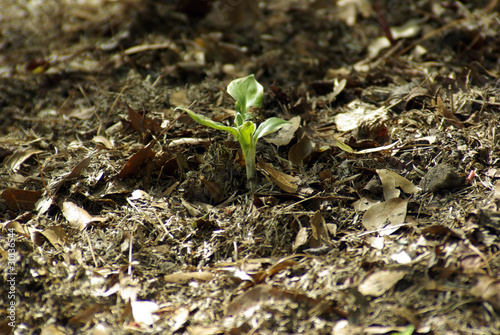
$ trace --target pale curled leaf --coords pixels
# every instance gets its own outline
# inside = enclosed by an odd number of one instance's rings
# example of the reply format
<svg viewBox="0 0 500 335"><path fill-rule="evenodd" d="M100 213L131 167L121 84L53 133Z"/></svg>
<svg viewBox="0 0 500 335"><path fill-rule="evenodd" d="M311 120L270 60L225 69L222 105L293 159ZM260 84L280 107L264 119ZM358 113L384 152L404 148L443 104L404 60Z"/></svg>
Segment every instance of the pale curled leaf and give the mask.
<svg viewBox="0 0 500 335"><path fill-rule="evenodd" d="M279 188L285 192L290 193L296 193L297 189L297 184L298 178L282 173L271 167L271 165L266 163L258 163L258 167L268 173L271 179Z"/></svg>
<svg viewBox="0 0 500 335"><path fill-rule="evenodd" d="M134 319L137 323L142 323L148 325L152 325L155 321L159 320L159 316L155 314L159 309L159 305L152 301L131 301L132 314Z"/></svg>
<svg viewBox="0 0 500 335"><path fill-rule="evenodd" d="M237 102L237 107L239 107L241 113L243 113L244 121L245 121L248 108L252 106L256 107L260 107L262 103L263 95L263 86L256 81L255 77L252 73L251 75L233 80L227 87L227 91Z"/></svg>
<svg viewBox="0 0 500 335"><path fill-rule="evenodd" d="M420 188L416 186L410 181L404 177L399 175L395 172L385 169L377 169L376 171L381 181L384 193L385 200L389 200L391 198L400 196L398 194L395 196L390 196L393 192L394 188L401 188L405 193L410 194L414 194L418 192Z"/></svg>
<svg viewBox="0 0 500 335"><path fill-rule="evenodd" d="M72 227L78 229L82 230L86 227L89 222L93 221L93 217L85 210L74 203L70 201L64 201L61 208L64 216L68 221Z"/></svg>
<svg viewBox="0 0 500 335"><path fill-rule="evenodd" d="M404 223L406 215L408 201L400 198L394 198L387 201L371 206L365 213L362 218L362 223L364 227L368 230L375 230L383 228L387 225L394 226Z"/></svg>
<svg viewBox="0 0 500 335"><path fill-rule="evenodd" d="M382 295L390 289L400 280L405 276L406 272L402 271L389 271L383 270L374 273L365 278L358 288L359 292L364 295L368 295L377 297Z"/></svg>

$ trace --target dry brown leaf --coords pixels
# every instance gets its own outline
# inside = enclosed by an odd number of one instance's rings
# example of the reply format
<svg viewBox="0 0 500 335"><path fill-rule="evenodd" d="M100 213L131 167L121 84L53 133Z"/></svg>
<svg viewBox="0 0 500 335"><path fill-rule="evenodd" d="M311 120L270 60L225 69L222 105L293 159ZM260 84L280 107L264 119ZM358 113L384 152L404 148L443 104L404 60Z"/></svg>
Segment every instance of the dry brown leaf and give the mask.
<svg viewBox="0 0 500 335"><path fill-rule="evenodd" d="M412 194L417 193L420 189L407 179L392 171L384 169L377 169L376 171L381 181L384 193L384 197L386 201L393 198L399 197L399 192L396 192L395 188L398 187L402 189L405 193Z"/></svg>
<svg viewBox="0 0 500 335"><path fill-rule="evenodd" d="M308 230L306 227L302 227L297 234L293 245L292 249L294 252L299 248L307 243L309 236Z"/></svg>
<svg viewBox="0 0 500 335"><path fill-rule="evenodd" d="M309 246L313 248L320 247L323 242L328 240L328 234L324 227L325 227L325 221L319 210L317 210L311 219L310 223L312 232L312 235L309 241Z"/></svg>
<svg viewBox="0 0 500 335"><path fill-rule="evenodd" d="M81 230L85 229L88 223L89 223L95 219L85 210L74 203L70 201L64 201L61 206L62 212L64 216L73 228Z"/></svg>
<svg viewBox="0 0 500 335"><path fill-rule="evenodd" d="M142 115L134 110L127 104L125 104L128 112L129 118L134 129L138 134L142 134L145 130L150 132L155 135L161 134L162 130L161 125L147 117Z"/></svg>
<svg viewBox="0 0 500 335"><path fill-rule="evenodd" d="M86 157L88 158L83 159L80 163L76 165L70 173L63 177L65 178L63 179L79 178L84 169L88 167L90 163L91 160L90 157Z"/></svg>
<svg viewBox="0 0 500 335"><path fill-rule="evenodd" d="M92 306L79 312L74 316L69 319L68 322L70 324L74 324L82 326L86 325L88 322L92 320L95 314L100 312L102 308L102 304L96 304Z"/></svg>
<svg viewBox="0 0 500 335"><path fill-rule="evenodd" d="M306 135L304 133L304 135L296 144L291 147L288 154L288 158L293 164L298 165L302 163L303 159L310 155L312 151L313 147L313 143L310 138Z"/></svg>
<svg viewBox="0 0 500 335"><path fill-rule="evenodd" d="M399 198L394 198L387 201L374 205L368 209L365 213L362 218L362 223L364 227L368 230L375 230L383 228L388 225L393 226L399 225L404 223L405 218L407 210L407 200Z"/></svg>
<svg viewBox="0 0 500 335"><path fill-rule="evenodd" d="M382 295L390 289L400 280L405 276L406 272L404 271L391 271L383 270L374 273L365 278L358 288L359 292L364 295L368 295L377 297Z"/></svg>
<svg viewBox="0 0 500 335"><path fill-rule="evenodd" d="M114 146L110 139L107 138L107 137L99 135L96 135L92 140L94 143L103 145L105 148L110 150L114 148Z"/></svg>
<svg viewBox="0 0 500 335"><path fill-rule="evenodd" d="M287 124L278 131L274 133L268 135L262 138L267 142L279 146L283 146L288 145L293 138L297 129L299 128L301 120L300 116L295 116L289 120L290 124Z"/></svg>
<svg viewBox="0 0 500 335"><path fill-rule="evenodd" d="M60 226L53 226L45 229L40 233L50 242L50 243L55 249L59 250L61 246L66 244L67 236L65 230Z"/></svg>
<svg viewBox="0 0 500 335"><path fill-rule="evenodd" d="M205 282L211 280L213 277L213 273L204 271L205 272L188 272L169 274L164 276L164 280L167 282L174 283L183 283L188 282L192 280L195 280Z"/></svg>
<svg viewBox="0 0 500 335"><path fill-rule="evenodd" d="M484 300L490 303L494 308L496 310L500 312L500 281L498 278L494 278L487 276L480 276L475 286L471 290L471 294Z"/></svg>
<svg viewBox="0 0 500 335"><path fill-rule="evenodd" d="M64 332L58 328L54 325L47 325L49 326L44 326L40 334L41 335L65 335L68 334Z"/></svg>
<svg viewBox="0 0 500 335"><path fill-rule="evenodd" d="M32 210L35 206L36 202L41 198L42 192L40 191L36 191L24 190L11 188L3 191L1 196L5 201L10 210L14 211L23 210Z"/></svg>
<svg viewBox="0 0 500 335"><path fill-rule="evenodd" d="M206 180L205 178L201 177L201 180L203 184L207 189L215 202L217 203L221 201L224 191L224 187L215 182Z"/></svg>
<svg viewBox="0 0 500 335"><path fill-rule="evenodd" d="M172 314L172 318L175 322L175 323L170 330L173 333L180 329L188 321L190 312L188 308L186 307L180 307L175 310Z"/></svg>
<svg viewBox="0 0 500 335"><path fill-rule="evenodd" d="M18 150L11 155L6 158L4 162L4 165L13 171L17 171L22 163L28 159L33 155L39 154L45 152L41 150L31 149L24 149L22 150Z"/></svg>
<svg viewBox="0 0 500 335"><path fill-rule="evenodd" d="M296 183L298 178L283 173L278 171L271 167L271 165L266 163L262 163L258 162L257 166L268 173L271 179L279 188L285 192L290 193L296 193L297 189Z"/></svg>
<svg viewBox="0 0 500 335"><path fill-rule="evenodd" d="M214 326L210 327L200 326L195 325L193 326L187 326L186 329L188 331L189 335L211 335L222 334L224 333L224 329Z"/></svg>
<svg viewBox="0 0 500 335"><path fill-rule="evenodd" d="M122 169L117 176L119 178L123 178L132 174L136 172L142 164L144 164L148 158L154 158L155 154L152 149L152 148L156 141L153 141L145 147L141 149L130 158Z"/></svg>
<svg viewBox="0 0 500 335"><path fill-rule="evenodd" d="M455 127L458 129L461 129L465 127L463 123L452 113L447 109L441 97L439 96L438 96L435 101L437 112L442 116L443 116L446 123Z"/></svg>

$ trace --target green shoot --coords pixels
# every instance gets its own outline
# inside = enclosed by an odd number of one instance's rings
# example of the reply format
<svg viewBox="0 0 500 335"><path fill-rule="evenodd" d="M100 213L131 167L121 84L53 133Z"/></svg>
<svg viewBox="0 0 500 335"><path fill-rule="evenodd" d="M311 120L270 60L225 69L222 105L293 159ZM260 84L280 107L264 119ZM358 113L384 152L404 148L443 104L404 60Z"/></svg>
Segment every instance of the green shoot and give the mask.
<svg viewBox="0 0 500 335"><path fill-rule="evenodd" d="M189 109L180 107L175 108L185 111L192 119L201 124L215 129L225 131L233 135L239 142L243 153L246 165L247 180L253 190L256 176L256 165L255 160L257 143L260 138L279 130L290 122L274 117L266 120L258 126L252 121L253 117L249 111L249 107L261 107L263 96L263 87L256 80L253 74L245 77L233 80L228 86L227 91L236 101L236 114L233 127L214 121Z"/></svg>

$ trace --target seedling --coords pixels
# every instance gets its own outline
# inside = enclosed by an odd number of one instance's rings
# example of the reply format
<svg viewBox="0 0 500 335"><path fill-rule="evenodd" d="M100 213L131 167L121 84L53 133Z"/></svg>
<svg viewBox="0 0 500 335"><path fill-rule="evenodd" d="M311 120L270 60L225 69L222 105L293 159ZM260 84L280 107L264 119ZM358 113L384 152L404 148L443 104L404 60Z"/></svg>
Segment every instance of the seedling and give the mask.
<svg viewBox="0 0 500 335"><path fill-rule="evenodd" d="M233 127L214 121L189 109L180 107L175 108L185 111L192 119L201 124L219 130L227 131L231 134L239 141L244 157L246 165L247 179L251 188L253 188L256 175L256 166L255 159L257 142L262 137L277 131L287 124L289 124L289 122L276 117L269 118L257 126L253 121L253 117L249 110L250 107L261 107L263 96L263 86L257 82L253 74L245 77L233 80L227 87L227 91L236 101L236 114Z"/></svg>

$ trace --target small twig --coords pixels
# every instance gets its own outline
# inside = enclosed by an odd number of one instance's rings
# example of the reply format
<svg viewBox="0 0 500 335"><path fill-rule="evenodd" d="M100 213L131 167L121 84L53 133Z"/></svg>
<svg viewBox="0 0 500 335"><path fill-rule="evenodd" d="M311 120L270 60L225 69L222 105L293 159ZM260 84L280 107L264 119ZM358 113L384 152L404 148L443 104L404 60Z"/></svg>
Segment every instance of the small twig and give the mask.
<svg viewBox="0 0 500 335"><path fill-rule="evenodd" d="M85 230L83 230L84 233L87 239L87 240L91 254L93 260L96 268L98 267L98 265L94 251L92 245L88 232Z"/></svg>

